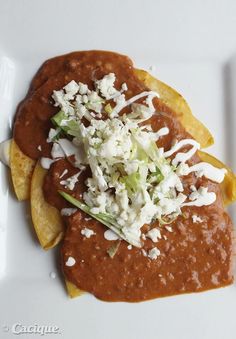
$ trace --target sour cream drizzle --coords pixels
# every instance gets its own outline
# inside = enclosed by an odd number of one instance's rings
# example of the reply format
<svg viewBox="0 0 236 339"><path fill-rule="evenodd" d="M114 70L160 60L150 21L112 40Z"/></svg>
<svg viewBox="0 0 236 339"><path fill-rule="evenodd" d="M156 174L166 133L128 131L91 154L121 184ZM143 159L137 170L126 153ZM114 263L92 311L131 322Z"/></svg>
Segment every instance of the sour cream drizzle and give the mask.
<svg viewBox="0 0 236 339"><path fill-rule="evenodd" d="M198 196L195 200L188 202L182 204L182 207L187 206L193 206L200 207L210 205L215 202L216 198L216 194L214 192L210 192L204 191L203 193L198 195Z"/></svg>
<svg viewBox="0 0 236 339"><path fill-rule="evenodd" d="M152 99L155 97L159 97L159 96L156 92L150 91L145 91L135 96L134 96L128 100L125 101L121 103L118 103L114 108L111 114L111 117L113 117L117 116L122 109L130 105L136 101L143 97L148 96L148 98L146 101L149 107L153 114L155 112L155 108L152 103Z"/></svg>
<svg viewBox="0 0 236 339"><path fill-rule="evenodd" d="M196 172L197 176L200 177L204 176L209 179L215 182L220 183L224 180L224 177L227 172L227 170L223 168L221 169L215 167L208 163L202 162L199 163L194 165L190 167L189 168L189 173L194 172Z"/></svg>
<svg viewBox="0 0 236 339"><path fill-rule="evenodd" d="M155 133L153 133L154 139L154 141L156 141L161 137L169 134L169 129L168 127L164 127L160 129Z"/></svg>
<svg viewBox="0 0 236 339"><path fill-rule="evenodd" d="M178 142L168 151L164 152L164 156L167 157L169 157L179 150L181 148L188 145L192 145L193 147L188 151L184 153L183 152L177 153L177 154L173 160L172 163L174 166L178 165L178 163L185 162L191 158L195 153L199 148L200 150L200 144L196 141L192 139L183 139Z"/></svg>
<svg viewBox="0 0 236 339"><path fill-rule="evenodd" d="M204 162L200 162L190 167L186 170L186 174L188 174L192 172L196 172L196 175L199 177L205 176L207 178L215 182L220 183L224 180L224 177L227 171L226 169L220 169L215 167L208 163ZM172 155L177 151L184 146L188 145L192 145L193 146L189 151L185 152L178 152L172 162L173 165L176 166L180 163L184 164L184 163L192 157L199 148L200 150L200 144L194 140L192 139L183 139L177 143L168 151L164 152L164 157L168 157Z"/></svg>

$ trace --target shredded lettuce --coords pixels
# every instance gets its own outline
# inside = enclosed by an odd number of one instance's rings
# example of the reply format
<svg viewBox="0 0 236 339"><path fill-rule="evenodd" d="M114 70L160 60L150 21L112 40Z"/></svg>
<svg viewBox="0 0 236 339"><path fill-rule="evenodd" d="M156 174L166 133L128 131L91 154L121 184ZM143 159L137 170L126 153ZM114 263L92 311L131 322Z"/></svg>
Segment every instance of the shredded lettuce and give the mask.
<svg viewBox="0 0 236 339"><path fill-rule="evenodd" d="M81 210L100 222L106 226L123 239L132 245L137 247L141 247L141 243L139 239L127 239L127 237L123 234L122 230L115 220L111 215L103 213L99 213L97 214L91 213L90 208L89 206L83 203L69 194L63 191L59 191L59 194L66 200Z"/></svg>
<svg viewBox="0 0 236 339"><path fill-rule="evenodd" d="M61 130L62 131L69 135L74 136L78 136L78 135L80 131L79 125L77 121L73 119L69 119L67 115L61 110L55 115L51 118L51 120L55 126L59 127Z"/></svg>
<svg viewBox="0 0 236 339"><path fill-rule="evenodd" d="M68 120L68 116L61 110L51 118L52 123L56 126L58 127L62 127L61 126L63 120ZM65 126L65 131L69 130L68 129L65 125L64 128Z"/></svg>
<svg viewBox="0 0 236 339"><path fill-rule="evenodd" d="M120 182L125 184L126 189L130 192L137 192L140 186L140 182L141 176L140 178L140 173L132 173L132 174L125 176L121 177Z"/></svg>
<svg viewBox="0 0 236 339"><path fill-rule="evenodd" d="M169 153L158 147L156 141L170 132L166 126L158 131L153 130L151 124L144 124L155 112L155 108L152 102L153 98L158 95L154 92L142 92L127 100L124 93L126 85L120 91L115 88L115 75L111 73L94 82L95 91L89 89L87 84L73 83L59 91L54 91L53 97L56 106L60 107L60 111L52 117L52 121L59 131L71 140L74 146L78 148L76 166L88 166L92 174L85 182L87 189L80 201L65 192L59 192L65 199L115 232L123 239L135 246L140 247L141 243L142 226L156 220L163 224L170 222L181 213L183 202L188 198L185 194L179 173L184 170L179 167L178 162L173 166ZM119 115L119 111L128 106L132 109L128 114ZM136 100L147 97L142 104Z"/></svg>
<svg viewBox="0 0 236 339"><path fill-rule="evenodd" d="M117 241L115 244L108 248L107 252L110 257L111 258L113 259L117 252L119 248L121 241Z"/></svg>
<svg viewBox="0 0 236 339"><path fill-rule="evenodd" d="M132 140L132 145L130 159L131 160L137 159L144 162L146 165L148 162L148 156L147 154L141 146L136 141L133 137Z"/></svg>
<svg viewBox="0 0 236 339"><path fill-rule="evenodd" d="M159 168L157 167L156 166L156 171L152 173L150 173L147 179L147 182L151 184L155 183L158 184L164 179L164 177Z"/></svg>
<svg viewBox="0 0 236 339"><path fill-rule="evenodd" d="M52 141L53 142L54 142L60 139L60 138L63 133L62 129L59 127L58 127L56 131L56 135L51 139Z"/></svg>

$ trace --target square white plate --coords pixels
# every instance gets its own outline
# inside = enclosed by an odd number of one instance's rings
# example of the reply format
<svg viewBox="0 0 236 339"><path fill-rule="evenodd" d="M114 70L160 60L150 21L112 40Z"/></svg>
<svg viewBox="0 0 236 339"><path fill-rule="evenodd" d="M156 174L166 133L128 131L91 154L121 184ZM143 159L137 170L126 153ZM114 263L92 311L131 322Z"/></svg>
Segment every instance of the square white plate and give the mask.
<svg viewBox="0 0 236 339"><path fill-rule="evenodd" d="M153 0L99 1L6 1L0 0L0 141L9 137L13 118L17 104L25 95L31 79L39 66L47 58L74 50L95 49L113 50L129 55L137 66L148 69L151 65L155 66L151 73L174 87L186 97L195 115L209 127L215 137L216 142L211 151L236 169L235 145L236 111L236 99L232 96L236 89L236 60L234 56L236 49L235 33L236 29L236 1L157 1ZM31 226L27 204L17 202L10 187L6 168L0 163L0 339L16 338L16 332L29 325L56 325L59 329L57 334L45 334L45 338L79 339L121 339L157 339L232 339L234 335L236 289L235 285L230 287L204 293L165 298L136 304L101 302L90 295L86 295L71 301L65 293L58 263L58 249L46 253L39 247ZM38 334L21 334L20 338L43 338ZM54 280L50 276L50 272L56 272L57 276Z"/></svg>

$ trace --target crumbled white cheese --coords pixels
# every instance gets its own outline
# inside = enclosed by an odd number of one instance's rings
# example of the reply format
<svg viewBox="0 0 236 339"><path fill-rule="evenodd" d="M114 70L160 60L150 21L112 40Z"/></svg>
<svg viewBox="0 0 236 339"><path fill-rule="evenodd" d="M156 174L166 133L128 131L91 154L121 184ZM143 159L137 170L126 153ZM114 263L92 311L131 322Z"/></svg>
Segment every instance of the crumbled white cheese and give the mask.
<svg viewBox="0 0 236 339"><path fill-rule="evenodd" d="M173 230L171 226L165 225L165 229L169 232L173 232Z"/></svg>
<svg viewBox="0 0 236 339"><path fill-rule="evenodd" d="M141 251L142 251L143 256L147 257L147 255L148 255L146 250L142 249Z"/></svg>
<svg viewBox="0 0 236 339"><path fill-rule="evenodd" d="M124 106L126 103L125 95L123 94L120 95L115 98L114 97L114 102L115 102L117 106Z"/></svg>
<svg viewBox="0 0 236 339"><path fill-rule="evenodd" d="M104 238L109 241L114 241L120 239L120 238L116 233L111 230L109 230L109 229L105 231L104 234Z"/></svg>
<svg viewBox="0 0 236 339"><path fill-rule="evenodd" d="M81 234L85 236L86 238L90 238L92 236L96 234L94 231L85 227L85 228L81 230Z"/></svg>
<svg viewBox="0 0 236 339"><path fill-rule="evenodd" d="M135 160L130 160L129 162L128 160L124 167L126 172L127 172L128 175L134 173L136 173L138 171L139 165L140 164L139 161ZM155 165L154 167L156 168Z"/></svg>
<svg viewBox="0 0 236 339"><path fill-rule="evenodd" d="M72 176L64 180L60 181L60 184L66 187L67 189L72 190L73 190L75 186L78 181L79 175L80 175L82 171L79 171L79 172Z"/></svg>
<svg viewBox="0 0 236 339"><path fill-rule="evenodd" d="M183 162L181 162L178 166L176 170L176 174L179 176L184 176L189 174L189 168L188 164L187 164Z"/></svg>
<svg viewBox="0 0 236 339"><path fill-rule="evenodd" d="M87 104L89 100L87 95L83 95L82 98L82 102L86 104ZM96 92L95 91L95 93L96 93Z"/></svg>
<svg viewBox="0 0 236 339"><path fill-rule="evenodd" d="M63 91L65 90L62 90L58 91L53 91L53 93L52 97L55 102L54 106L56 107L60 107L63 112L67 114L74 115L74 108L69 100L73 100L74 98L74 96L68 93L68 94Z"/></svg>
<svg viewBox="0 0 236 339"><path fill-rule="evenodd" d="M79 83L79 91L80 95L84 95L88 93L88 86L87 85L80 82Z"/></svg>
<svg viewBox="0 0 236 339"><path fill-rule="evenodd" d="M54 106L57 107L60 105L63 105L65 100L64 99L64 92L63 90L57 91L54 90L52 96L52 97L55 102Z"/></svg>
<svg viewBox="0 0 236 339"><path fill-rule="evenodd" d="M67 84L64 88L64 89L66 93L65 98L66 100L70 100L74 99L75 94L79 91L79 85L73 80Z"/></svg>
<svg viewBox="0 0 236 339"><path fill-rule="evenodd" d="M89 100L88 101L88 96L87 95L83 95L82 98L82 102L85 104L87 104Z"/></svg>
<svg viewBox="0 0 236 339"><path fill-rule="evenodd" d="M81 96L77 96L76 99L75 108L75 112L76 116L77 116L81 119L85 116L88 120L91 119L91 114L90 116L89 111L81 102Z"/></svg>
<svg viewBox="0 0 236 339"><path fill-rule="evenodd" d="M71 267L75 265L76 261L73 257L69 256L65 264L66 266Z"/></svg>
<svg viewBox="0 0 236 339"><path fill-rule="evenodd" d="M127 100L124 92L129 89L124 82L119 90L115 88L115 74L110 73L95 82L95 91L89 90L87 84L79 83L72 81L59 91L53 91L53 98L56 104L65 114L59 128L67 127L69 136L73 136L73 140L63 139L56 140L59 130L50 130L48 141L60 146L67 157L73 155L76 161L75 166L82 171L88 166L91 171L91 177L86 180L85 184L87 188L82 197L84 202L93 214L111 224L123 238L135 246L141 246L141 233L142 226L156 220L161 220L165 217L175 218L182 213L181 209L186 206L200 206L212 203L216 197L214 192L208 192L203 188L192 190L191 195L183 194L184 188L181 177L193 171L198 175L209 175L217 180L221 180L223 176L223 171L215 171L211 168L198 164L191 167L186 163L195 153L200 146L194 139L184 139L176 142L170 150L165 150L156 146L156 140L170 132L167 125L155 133L149 125L144 125L144 121L153 116L157 112L152 99L159 97L158 93L151 91L142 92ZM73 191L80 172L73 176L60 182ZM152 230L147 234L155 243L160 236L155 230ZM128 106L131 112L119 116L120 111ZM100 120L104 111L108 112L109 118ZM193 146L187 151L180 151L187 145ZM109 102L110 110L105 110L108 104L107 100L113 100L113 104ZM175 155L172 164L168 157ZM172 231L171 226L165 226L168 231ZM143 98L142 104L136 102ZM85 118L88 122L83 124Z"/></svg>
<svg viewBox="0 0 236 339"><path fill-rule="evenodd" d="M87 103L86 107L91 110L97 113L101 113L102 109L103 99L99 96L97 92L93 91L91 91L91 92L87 97Z"/></svg>
<svg viewBox="0 0 236 339"><path fill-rule="evenodd" d="M156 260L161 253L159 249L156 247L152 248L150 251L149 249L148 256L149 258L153 260Z"/></svg>
<svg viewBox="0 0 236 339"><path fill-rule="evenodd" d="M64 158L65 156L65 154L61 147L58 143L54 142L53 145L51 152L51 155L53 159L60 158Z"/></svg>
<svg viewBox="0 0 236 339"><path fill-rule="evenodd" d="M70 216L74 214L77 210L76 208L63 208L61 211L61 215L64 216Z"/></svg>
<svg viewBox="0 0 236 339"><path fill-rule="evenodd" d="M196 215L192 215L193 224L194 223L200 223L204 221L200 218L200 217Z"/></svg>
<svg viewBox="0 0 236 339"><path fill-rule="evenodd" d="M154 228L150 230L146 233L146 237L150 238L153 242L158 242L158 239L161 239L162 235L161 237L161 233L159 229L158 228Z"/></svg>
<svg viewBox="0 0 236 339"><path fill-rule="evenodd" d="M42 151L42 146L40 145L38 145L37 149L40 151Z"/></svg>
<svg viewBox="0 0 236 339"><path fill-rule="evenodd" d="M127 248L129 250L131 250L132 249L132 245L128 245Z"/></svg>
<svg viewBox="0 0 236 339"><path fill-rule="evenodd" d="M174 197L166 198L162 196L160 196L160 200L159 204L162 209L162 214L167 215L174 213L180 214L181 205L182 207L185 200L186 200L187 196L181 193L180 192L176 198Z"/></svg>
<svg viewBox="0 0 236 339"><path fill-rule="evenodd" d="M170 191L171 188L175 188L178 192L183 192L183 187L182 183L180 179L176 174L172 172L167 175L166 176L164 180L160 183L156 190L157 193L160 192L165 194Z"/></svg>
<svg viewBox="0 0 236 339"><path fill-rule="evenodd" d="M99 90L104 98L108 100L114 97L115 96L120 94L120 92L119 91L115 89L114 85L116 78L114 73L109 73L109 74L104 76L101 80L97 80L96 82L96 86L97 90Z"/></svg>
<svg viewBox="0 0 236 339"><path fill-rule="evenodd" d="M52 159L44 157L43 156L40 160L40 162L41 166L45 169L49 169L52 164L56 161L56 159Z"/></svg>
<svg viewBox="0 0 236 339"><path fill-rule="evenodd" d="M125 84L124 82L121 86L122 91L127 91L128 89L126 82Z"/></svg>

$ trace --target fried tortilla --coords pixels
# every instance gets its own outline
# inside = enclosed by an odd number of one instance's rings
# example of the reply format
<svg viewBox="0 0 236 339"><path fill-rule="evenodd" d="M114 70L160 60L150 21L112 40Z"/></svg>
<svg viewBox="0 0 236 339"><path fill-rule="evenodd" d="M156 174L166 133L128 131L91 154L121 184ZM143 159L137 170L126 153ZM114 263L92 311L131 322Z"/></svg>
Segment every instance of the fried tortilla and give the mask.
<svg viewBox="0 0 236 339"><path fill-rule="evenodd" d="M32 219L34 227L40 243L43 249L49 249L53 247L59 243L63 236L64 227L60 213L57 209L47 203L44 198L42 189L43 183L46 173L46 171L41 167L40 163L37 163L34 170L31 182L30 202Z"/></svg>
<svg viewBox="0 0 236 339"><path fill-rule="evenodd" d="M73 268L63 265L69 295L73 297L81 294L81 290L89 291L100 299L114 301L118 300L139 301L161 296L204 290L231 284L233 280L232 269L232 224L223 207L222 192L225 205L236 200L236 178L229 168L221 186L205 179L197 179L190 175L190 179L198 185L202 183L216 193L217 199L213 205L202 208L201 215L205 216L203 226L196 225L191 221L192 215L199 214L198 210L187 208L177 222L170 225L177 232L171 232L163 228L163 237L158 244L163 255L159 261L154 263L140 253L138 249L127 250L127 243L122 240L115 257L111 262L107 252L111 243L103 238L104 226L96 221L86 221L86 215L80 211L66 218L67 229L62 248L62 263L66 262L68 255L76 259L76 264ZM202 148L210 146L213 142L213 138L208 130L193 116L189 107L184 98L169 86L154 78L144 71L134 69L130 58L111 52L91 51L89 52L77 52L48 60L39 71L34 79L28 96L19 108L14 128L14 140L23 153L27 155L25 165L28 169L40 156L51 157L51 145L47 141L49 129L53 127L50 118L59 110L52 105L51 97L53 90L58 90L72 80L83 82L91 86L94 78L100 78L112 70L117 76L116 86L120 87L122 83L127 82L128 88L127 97L149 89L158 92L160 98L155 100L155 108L162 113L149 121L153 127L168 125L172 131L171 137L165 137L158 146L169 149L173 141L173 135L178 139L192 137L200 143ZM46 249L55 246L63 237L62 219L56 207L60 209L64 207L62 198L58 196L57 189L63 189L55 178L55 168L63 170L62 161L58 159L57 164L47 172L37 165L34 171L31 186L31 207L34 226L41 245ZM226 167L216 159L200 151L199 158L219 168ZM96 238L84 239L81 234L82 229L86 224L97 234ZM25 170L25 191L29 188L30 177ZM73 194L77 197L81 194L81 188L76 184ZM11 161L16 167L19 161L16 156L12 156ZM192 165L200 161L197 153L192 160ZM151 246L148 239L143 249L145 252ZM99 252L93 253L93 248L99 248ZM47 187L43 186L45 180L49 181ZM140 281L141 271L146 273ZM129 278L125 272L132 272ZM149 288L155 278L155 285ZM30 161L27 166L27 157ZM169 272L164 268L168 266Z"/></svg>
<svg viewBox="0 0 236 339"><path fill-rule="evenodd" d="M18 146L14 140L12 140L10 150L10 162L11 176L13 185L17 199L20 201L29 199L30 195L30 187L33 170L35 165L35 161L30 158L23 153Z"/></svg>

